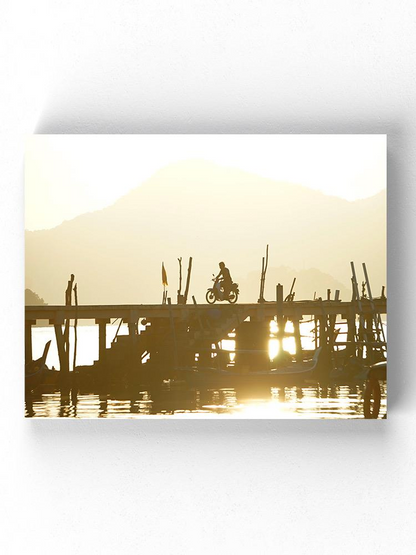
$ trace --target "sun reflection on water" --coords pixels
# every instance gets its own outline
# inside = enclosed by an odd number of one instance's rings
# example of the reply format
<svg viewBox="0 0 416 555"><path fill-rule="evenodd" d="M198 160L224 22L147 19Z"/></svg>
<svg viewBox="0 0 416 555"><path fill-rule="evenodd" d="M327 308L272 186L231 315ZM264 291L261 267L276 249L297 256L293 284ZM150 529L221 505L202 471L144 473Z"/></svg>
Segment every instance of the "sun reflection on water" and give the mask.
<svg viewBox="0 0 416 555"><path fill-rule="evenodd" d="M190 389L184 386L172 388L168 385L163 388L138 392L128 398L112 395L87 394L60 392L44 393L26 400L26 416L30 417L69 418L176 418L214 418L219 416L229 418L281 419L288 418L316 418L323 419L346 418L363 418L363 391L361 386L345 386L322 387L318 386L300 387L268 387L257 391L253 390L229 388L209 389ZM380 418L386 414L386 386L382 385Z"/></svg>
<svg viewBox="0 0 416 555"><path fill-rule="evenodd" d="M183 384L173 384L168 381L164 386L151 390L133 392L126 396L119 394L100 394L96 392L50 391L28 396L25 413L27 417L74 418L254 418L363 418L363 393L362 386L350 385L323 387L316 385L305 387L296 387L226 388L212 389L190 388ZM82 326L78 332L81 336L80 363L88 364L95 353L98 335L94 326ZM53 328L35 328L33 333L34 351L41 351L49 335L53 333ZM310 322L301 325L302 348L313 350L314 342L312 331L314 323ZM270 325L269 354L271 360L278 354L277 325L273 320ZM222 341L222 348L228 352L232 362L235 354L235 334L230 334L228 339ZM287 335L283 341L283 348L291 354L295 354L295 342L293 336ZM386 386L382 385L381 418L386 412ZM292 322L287 322L285 331L289 334L293 332ZM55 363L52 352L52 359L48 362L50 366Z"/></svg>

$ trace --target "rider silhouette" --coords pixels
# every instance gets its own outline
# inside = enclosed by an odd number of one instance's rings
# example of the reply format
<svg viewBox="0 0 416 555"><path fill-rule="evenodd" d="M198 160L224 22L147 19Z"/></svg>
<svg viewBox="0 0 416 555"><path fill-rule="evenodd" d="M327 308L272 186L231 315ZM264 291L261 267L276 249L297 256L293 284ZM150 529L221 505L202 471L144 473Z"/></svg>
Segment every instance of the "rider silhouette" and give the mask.
<svg viewBox="0 0 416 555"><path fill-rule="evenodd" d="M219 283L220 287L222 287L224 291L224 298L227 298L231 290L232 282L232 281L229 269L225 266L224 262L220 262L219 264L220 270L219 274L217 275L215 279L217 280L221 277L223 278L222 279Z"/></svg>

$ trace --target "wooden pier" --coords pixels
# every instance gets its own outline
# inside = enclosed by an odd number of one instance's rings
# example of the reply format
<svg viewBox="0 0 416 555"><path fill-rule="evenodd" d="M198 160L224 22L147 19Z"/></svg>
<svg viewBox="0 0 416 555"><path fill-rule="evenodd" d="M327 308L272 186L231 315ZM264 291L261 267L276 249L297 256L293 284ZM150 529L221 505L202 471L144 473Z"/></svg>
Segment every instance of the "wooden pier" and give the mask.
<svg viewBox="0 0 416 555"><path fill-rule="evenodd" d="M276 319L278 327L277 337L280 343L285 335L286 321L292 321L296 348L296 359L300 362L303 358L300 324L305 317L315 319L316 347L325 342L344 346L351 355L360 345L360 336L364 336L370 355L371 345L381 345L375 334L372 322L386 312L387 299L383 297L376 299L344 302L337 300L307 300L303 301L283 300L283 287L277 286L276 301L241 304L196 304L171 304L169 298L167 304L153 305L129 305L25 306L25 362L32 361L32 326L41 321L46 322L55 327L55 333L62 372L69 372L69 348L65 343L67 335L61 326L71 321L94 320L99 329L99 364L104 367L118 360L127 353L131 363L140 364L145 354L149 354L151 360L164 364L168 363L175 366L193 364L197 352L199 361L206 363L211 357L213 348L233 330L236 335L237 351L265 353L265 340L269 338L269 328L267 324ZM128 325L129 332L128 336L119 336L119 345L114 344L110 350L106 348L107 324L117 319ZM336 341L334 329L339 317L348 324L348 333L344 342ZM250 363L250 358L241 355L242 364ZM139 333L139 324L146 326ZM357 328L357 315L360 319Z"/></svg>

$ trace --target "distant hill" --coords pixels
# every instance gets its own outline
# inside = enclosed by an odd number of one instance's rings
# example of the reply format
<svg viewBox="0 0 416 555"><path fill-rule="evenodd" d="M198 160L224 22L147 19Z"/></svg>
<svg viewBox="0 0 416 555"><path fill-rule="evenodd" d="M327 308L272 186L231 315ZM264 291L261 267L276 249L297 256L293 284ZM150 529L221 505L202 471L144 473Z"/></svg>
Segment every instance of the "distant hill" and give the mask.
<svg viewBox="0 0 416 555"><path fill-rule="evenodd" d="M270 245L270 266L266 286L266 297L274 297L274 281L287 279L289 288L292 274L298 275L298 296L312 298L315 291L325 297L327 288L344 288L343 295L350 295L350 260L367 263L374 294L378 294L381 287L386 281L386 200L384 192L368 199L352 202L323 194L300 185L278 182L238 170L200 161L188 161L168 166L107 208L80 216L53 229L26 233L26 287L45 292L51 304L62 303L69 274L74 273L79 286L79 303L130 303L161 302L161 264L164 260L168 275L170 296L175 299L178 279L178 257L183 256L185 274L188 256L193 256L193 268L190 293L202 302L212 274L218 272L218 262L223 260L230 269L233 278L241 284L242 300L257 301L261 262L266 243ZM285 279L280 276L283 267L288 268Z"/></svg>
<svg viewBox="0 0 416 555"><path fill-rule="evenodd" d="M44 306L48 304L46 303L45 303L44 299L40 298L36 293L29 289L25 289L25 305L28 306L36 306L40 305Z"/></svg>

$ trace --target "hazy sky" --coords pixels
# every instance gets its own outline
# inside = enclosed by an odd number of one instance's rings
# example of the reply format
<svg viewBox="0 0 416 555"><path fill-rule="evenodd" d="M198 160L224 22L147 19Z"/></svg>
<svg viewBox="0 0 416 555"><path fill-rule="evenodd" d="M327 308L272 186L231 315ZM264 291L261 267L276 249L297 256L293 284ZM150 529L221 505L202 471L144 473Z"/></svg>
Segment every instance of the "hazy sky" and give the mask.
<svg viewBox="0 0 416 555"><path fill-rule="evenodd" d="M191 159L201 159L241 169L276 180L296 183L350 200L368 197L386 188L386 135L34 135L27 139L25 162L25 227L30 230L50 228L78 215L106 207L150 177L158 170L171 163Z"/></svg>

